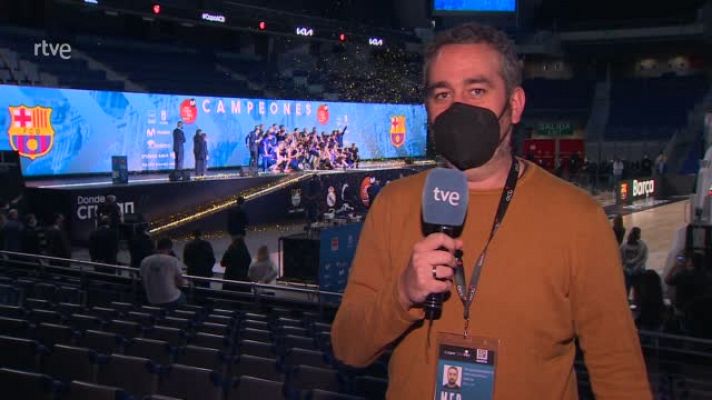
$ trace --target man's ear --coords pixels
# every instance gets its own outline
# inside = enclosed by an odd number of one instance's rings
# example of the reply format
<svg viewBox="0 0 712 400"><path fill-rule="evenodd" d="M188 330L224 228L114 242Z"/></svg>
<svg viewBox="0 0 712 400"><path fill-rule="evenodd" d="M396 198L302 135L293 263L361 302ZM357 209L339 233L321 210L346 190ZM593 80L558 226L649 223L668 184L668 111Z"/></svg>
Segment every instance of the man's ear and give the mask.
<svg viewBox="0 0 712 400"><path fill-rule="evenodd" d="M521 121L521 117L525 107L526 97L523 89L520 85L514 89L510 98L510 106L512 111L511 116L511 120L512 124L517 124Z"/></svg>

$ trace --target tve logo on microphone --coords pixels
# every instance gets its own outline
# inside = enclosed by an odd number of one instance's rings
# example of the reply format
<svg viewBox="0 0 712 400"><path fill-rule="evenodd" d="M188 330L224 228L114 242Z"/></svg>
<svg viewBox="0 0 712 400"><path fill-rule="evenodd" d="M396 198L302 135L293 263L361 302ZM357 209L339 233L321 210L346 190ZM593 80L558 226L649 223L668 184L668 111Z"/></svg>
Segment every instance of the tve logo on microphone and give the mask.
<svg viewBox="0 0 712 400"><path fill-rule="evenodd" d="M439 168L434 168L428 173L422 195L422 221L426 224L442 227L443 226L456 227L461 226L464 222L468 207L469 195L465 173L455 169Z"/></svg>
<svg viewBox="0 0 712 400"><path fill-rule="evenodd" d="M433 190L433 196L435 201L447 203L455 207L459 206L460 202L460 193L456 191L452 191L442 190L436 186Z"/></svg>

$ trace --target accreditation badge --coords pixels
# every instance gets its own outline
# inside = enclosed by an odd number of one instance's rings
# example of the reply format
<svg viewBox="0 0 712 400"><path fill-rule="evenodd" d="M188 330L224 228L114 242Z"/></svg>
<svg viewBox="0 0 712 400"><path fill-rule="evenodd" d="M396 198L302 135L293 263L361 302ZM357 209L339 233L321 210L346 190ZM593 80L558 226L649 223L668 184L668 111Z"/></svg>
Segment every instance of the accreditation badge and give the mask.
<svg viewBox="0 0 712 400"><path fill-rule="evenodd" d="M438 357L435 374L436 378L434 400L488 400L493 399L495 378L496 360L499 345L498 340L480 337L465 337L460 334L441 333L438 337Z"/></svg>

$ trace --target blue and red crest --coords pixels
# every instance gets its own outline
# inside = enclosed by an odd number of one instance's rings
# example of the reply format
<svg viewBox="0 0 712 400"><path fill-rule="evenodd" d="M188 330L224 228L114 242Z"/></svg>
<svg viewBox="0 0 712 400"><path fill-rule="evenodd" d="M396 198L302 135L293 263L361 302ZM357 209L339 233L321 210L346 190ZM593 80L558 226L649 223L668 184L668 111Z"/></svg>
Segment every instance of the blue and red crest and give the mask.
<svg viewBox="0 0 712 400"><path fill-rule="evenodd" d="M404 144L406 136L406 120L404 115L399 115L397 116L392 116L390 120L390 134L391 144L396 147L400 147Z"/></svg>
<svg viewBox="0 0 712 400"><path fill-rule="evenodd" d="M51 117L52 109L47 107L28 107L23 105L15 107L12 106L8 107L11 117L10 127L8 131L9 139L12 148L17 151L21 156L29 158L33 160L48 154L53 145L55 133L51 124Z"/></svg>

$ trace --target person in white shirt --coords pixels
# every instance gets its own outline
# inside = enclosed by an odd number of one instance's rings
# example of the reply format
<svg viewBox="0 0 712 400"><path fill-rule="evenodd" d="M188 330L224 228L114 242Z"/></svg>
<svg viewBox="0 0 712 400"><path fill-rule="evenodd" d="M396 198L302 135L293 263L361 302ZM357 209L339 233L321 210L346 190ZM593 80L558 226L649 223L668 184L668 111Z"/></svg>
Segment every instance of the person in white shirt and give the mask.
<svg viewBox="0 0 712 400"><path fill-rule="evenodd" d="M181 273L185 267L179 259L172 255L172 241L166 237L158 241L157 246L156 253L143 259L140 265L140 273L149 303L153 305L171 308L178 306L185 303L185 297L179 288L186 283Z"/></svg>
<svg viewBox="0 0 712 400"><path fill-rule="evenodd" d="M268 247L264 245L258 249L258 252L256 258L249 267L248 274L249 279L254 282L269 284L273 284L278 274L275 264L270 260Z"/></svg>

